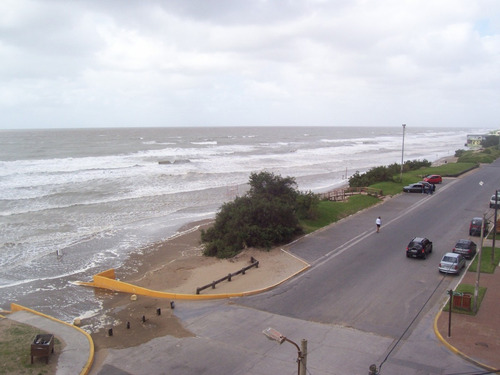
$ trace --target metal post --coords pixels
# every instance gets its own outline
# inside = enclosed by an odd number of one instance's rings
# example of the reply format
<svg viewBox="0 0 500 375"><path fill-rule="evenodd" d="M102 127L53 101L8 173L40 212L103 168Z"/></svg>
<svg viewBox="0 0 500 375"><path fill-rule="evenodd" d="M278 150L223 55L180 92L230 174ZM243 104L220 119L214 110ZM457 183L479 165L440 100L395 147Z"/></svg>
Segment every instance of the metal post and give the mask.
<svg viewBox="0 0 500 375"><path fill-rule="evenodd" d="M402 182L403 167L404 157L404 146L405 130L406 124L402 124L403 130L402 147L401 165L400 180Z"/></svg>
<svg viewBox="0 0 500 375"><path fill-rule="evenodd" d="M449 313L448 330L448 337L451 337L451 323L453 300L453 291L451 288L448 292L450 297L449 300Z"/></svg>
<svg viewBox="0 0 500 375"><path fill-rule="evenodd" d="M475 315L477 313L478 295L479 288L480 272L482 253L484 238L484 224L486 219L484 214L483 213L482 224L481 222L480 241L480 247L477 265L477 271L475 287L474 294L474 311Z"/></svg>
<svg viewBox="0 0 500 375"><path fill-rule="evenodd" d="M300 370L299 371L299 375L306 375L307 373L307 340L303 339L301 341L301 354L302 354Z"/></svg>
<svg viewBox="0 0 500 375"><path fill-rule="evenodd" d="M298 366L297 371L298 375L301 375L301 368L302 354L301 350L297 344L291 340L283 336L283 340L288 342L294 345L296 348L298 352L298 356L297 359Z"/></svg>
<svg viewBox="0 0 500 375"><path fill-rule="evenodd" d="M302 363L304 356L302 352L300 347L293 341L289 339L276 330L269 327L263 331L264 335L270 339L277 342L281 344L285 341L290 343L296 347L298 353L297 360L297 375L306 375L305 369L305 363L303 367L303 372L301 372L302 367ZM306 340L301 340L303 341L303 346Z"/></svg>

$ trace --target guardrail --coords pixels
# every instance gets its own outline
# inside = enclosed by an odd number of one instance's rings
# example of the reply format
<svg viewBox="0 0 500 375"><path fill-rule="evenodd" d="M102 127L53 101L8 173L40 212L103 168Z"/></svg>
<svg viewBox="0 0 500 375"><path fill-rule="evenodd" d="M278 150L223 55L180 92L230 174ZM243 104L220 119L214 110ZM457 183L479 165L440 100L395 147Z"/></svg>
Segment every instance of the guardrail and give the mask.
<svg viewBox="0 0 500 375"><path fill-rule="evenodd" d="M230 282L232 277L236 276L236 275L240 274L244 275L246 271L253 267L258 268L260 262L255 259L256 258L251 257L250 262L252 263L248 266L244 267L237 271L233 273L231 273L226 276L221 278L201 287L197 287L196 290L196 295L200 294L201 291L210 287L212 287L212 289L215 289L216 284L217 284L226 280Z"/></svg>

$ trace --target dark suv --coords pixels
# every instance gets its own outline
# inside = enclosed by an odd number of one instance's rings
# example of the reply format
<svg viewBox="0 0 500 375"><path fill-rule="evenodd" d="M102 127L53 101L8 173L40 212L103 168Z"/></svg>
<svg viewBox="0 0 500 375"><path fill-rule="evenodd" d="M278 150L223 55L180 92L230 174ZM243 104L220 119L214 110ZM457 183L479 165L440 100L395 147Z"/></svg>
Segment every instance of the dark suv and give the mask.
<svg viewBox="0 0 500 375"><path fill-rule="evenodd" d="M469 231L469 235L472 236L481 236L481 226L483 223L483 221L481 217L474 217L471 221ZM483 231L483 236L486 236L488 231L488 222L486 221L484 222Z"/></svg>
<svg viewBox="0 0 500 375"><path fill-rule="evenodd" d="M411 240L406 249L406 257L414 257L419 258L426 259L427 255L432 252L433 246L432 242L429 239L421 237L416 237Z"/></svg>
<svg viewBox="0 0 500 375"><path fill-rule="evenodd" d="M456 244L452 251L454 253L462 254L465 258L470 259L472 259L475 255L477 250L477 246L473 241L464 239L460 239Z"/></svg>

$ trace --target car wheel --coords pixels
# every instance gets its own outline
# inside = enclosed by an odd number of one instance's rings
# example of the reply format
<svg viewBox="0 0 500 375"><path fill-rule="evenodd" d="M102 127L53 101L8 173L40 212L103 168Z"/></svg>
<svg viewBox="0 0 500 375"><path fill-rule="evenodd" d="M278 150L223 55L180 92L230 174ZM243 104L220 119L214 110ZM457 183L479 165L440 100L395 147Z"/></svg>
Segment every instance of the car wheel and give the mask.
<svg viewBox="0 0 500 375"><path fill-rule="evenodd" d="M423 257L422 255L422 259L424 259L425 260L427 256L427 255L424 251Z"/></svg>

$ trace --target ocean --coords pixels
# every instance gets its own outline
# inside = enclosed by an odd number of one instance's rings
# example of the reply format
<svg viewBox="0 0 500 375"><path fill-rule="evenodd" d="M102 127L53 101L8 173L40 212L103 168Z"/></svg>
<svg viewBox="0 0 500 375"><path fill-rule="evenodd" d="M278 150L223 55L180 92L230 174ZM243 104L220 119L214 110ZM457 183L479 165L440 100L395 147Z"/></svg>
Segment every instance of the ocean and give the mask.
<svg viewBox="0 0 500 375"><path fill-rule="evenodd" d="M265 170L286 177L294 177L300 191L322 192L346 185L348 176L378 166L401 162L403 133L402 127L223 127L217 128L127 128L48 130L2 130L0 136L0 308L9 309L12 301L69 322L75 318L90 316L102 306L92 289L75 285L73 281L90 281L92 275L110 268L119 268L131 253L138 252L149 244L164 240L178 233L185 224L214 217L220 205L245 193L249 174ZM479 129L413 128L407 125L404 140L404 160L425 159L432 161L454 154L455 150L464 148L467 133L478 133Z"/></svg>

